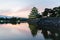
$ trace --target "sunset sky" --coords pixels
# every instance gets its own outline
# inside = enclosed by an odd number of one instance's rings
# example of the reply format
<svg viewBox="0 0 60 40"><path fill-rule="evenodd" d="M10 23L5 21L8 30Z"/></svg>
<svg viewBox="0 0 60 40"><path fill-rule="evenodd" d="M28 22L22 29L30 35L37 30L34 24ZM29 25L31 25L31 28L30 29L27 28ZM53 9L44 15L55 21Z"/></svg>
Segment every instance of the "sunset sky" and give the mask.
<svg viewBox="0 0 60 40"><path fill-rule="evenodd" d="M26 17L27 19L32 7L37 7L39 11L40 12L41 12L46 8L51 8L55 7L60 6L60 0L0 0L0 15L11 16Z"/></svg>

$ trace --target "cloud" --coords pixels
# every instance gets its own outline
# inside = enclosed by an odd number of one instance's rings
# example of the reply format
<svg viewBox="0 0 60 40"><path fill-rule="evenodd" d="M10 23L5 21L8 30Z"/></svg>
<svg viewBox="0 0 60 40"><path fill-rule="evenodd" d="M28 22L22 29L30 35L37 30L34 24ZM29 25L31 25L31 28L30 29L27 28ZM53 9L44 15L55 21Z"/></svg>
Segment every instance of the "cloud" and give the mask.
<svg viewBox="0 0 60 40"><path fill-rule="evenodd" d="M0 15L10 16L14 16L23 17L27 17L28 18L29 13L31 9L32 8L27 7L29 8L18 9L17 11L7 10L0 10Z"/></svg>
<svg viewBox="0 0 60 40"><path fill-rule="evenodd" d="M9 10L0 10L0 15L11 16L16 16L21 17L28 18L29 13L30 14L32 7L33 6L29 6L22 9L19 9L15 11L11 10L7 9ZM37 8L40 14L41 11L43 11L44 7L39 7Z"/></svg>

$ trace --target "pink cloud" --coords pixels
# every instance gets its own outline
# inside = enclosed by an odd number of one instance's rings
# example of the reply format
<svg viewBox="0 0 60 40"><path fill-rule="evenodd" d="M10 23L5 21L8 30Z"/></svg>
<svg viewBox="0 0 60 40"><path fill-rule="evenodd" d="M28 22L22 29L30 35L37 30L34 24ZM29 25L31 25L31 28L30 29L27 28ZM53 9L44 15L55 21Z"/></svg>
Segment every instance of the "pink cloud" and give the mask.
<svg viewBox="0 0 60 40"><path fill-rule="evenodd" d="M15 12L8 10L7 10L0 12L1 14L0 15L12 16L24 17L28 18L28 14L29 15L32 8L33 7L25 7L27 8L20 9ZM43 9L41 7L38 8L38 9L40 13Z"/></svg>

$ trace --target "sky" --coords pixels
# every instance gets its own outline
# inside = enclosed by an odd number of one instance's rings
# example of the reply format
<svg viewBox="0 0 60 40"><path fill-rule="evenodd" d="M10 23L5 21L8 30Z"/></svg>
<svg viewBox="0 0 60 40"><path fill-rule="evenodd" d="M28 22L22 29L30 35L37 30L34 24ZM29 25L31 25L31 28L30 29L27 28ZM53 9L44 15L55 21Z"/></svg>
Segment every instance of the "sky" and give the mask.
<svg viewBox="0 0 60 40"><path fill-rule="evenodd" d="M37 7L39 12L41 12L46 8L51 8L60 6L60 0L0 0L0 15L11 16L15 16L28 18L28 16L30 12L33 7Z"/></svg>

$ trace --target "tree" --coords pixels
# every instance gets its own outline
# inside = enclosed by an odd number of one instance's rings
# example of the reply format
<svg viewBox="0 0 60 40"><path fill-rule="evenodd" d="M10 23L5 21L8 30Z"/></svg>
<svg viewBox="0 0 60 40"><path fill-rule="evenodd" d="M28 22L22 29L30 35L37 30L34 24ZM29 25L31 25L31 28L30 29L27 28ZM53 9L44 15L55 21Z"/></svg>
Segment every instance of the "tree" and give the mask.
<svg viewBox="0 0 60 40"><path fill-rule="evenodd" d="M43 13L42 11L42 16L51 17L56 17L60 16L60 11L59 7L56 7L52 9L46 8L45 9Z"/></svg>
<svg viewBox="0 0 60 40"><path fill-rule="evenodd" d="M43 13L42 11L42 16L48 16L48 10L50 9L46 8L45 9Z"/></svg>
<svg viewBox="0 0 60 40"><path fill-rule="evenodd" d="M60 17L60 6L58 7L54 7L53 10L55 11L56 17Z"/></svg>
<svg viewBox="0 0 60 40"><path fill-rule="evenodd" d="M37 18L41 17L41 14L40 16L36 7L33 7L31 12L29 16L29 18Z"/></svg>
<svg viewBox="0 0 60 40"><path fill-rule="evenodd" d="M44 12L42 12L42 16L51 17L54 15L53 12L53 10L48 8L45 8Z"/></svg>

